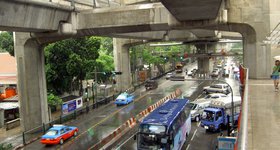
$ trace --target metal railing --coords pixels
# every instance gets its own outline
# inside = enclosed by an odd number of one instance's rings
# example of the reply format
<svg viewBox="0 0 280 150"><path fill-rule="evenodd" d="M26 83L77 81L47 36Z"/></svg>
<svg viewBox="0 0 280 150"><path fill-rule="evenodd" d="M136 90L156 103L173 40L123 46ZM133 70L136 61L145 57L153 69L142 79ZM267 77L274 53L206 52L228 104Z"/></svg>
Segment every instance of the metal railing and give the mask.
<svg viewBox="0 0 280 150"><path fill-rule="evenodd" d="M22 145L17 146L15 149L17 149L21 148L25 145L29 144L37 140L50 128L55 124L61 124L66 123L72 120L77 118L79 116L90 111L90 108L94 109L99 107L100 105L104 105L109 103L115 99L116 95L115 93L114 95L98 99L91 104L85 106L80 109L76 110L73 112L66 115L63 115L59 116L59 118L52 121L48 123L44 123L41 125L37 127L27 131L24 131L22 134ZM130 92L132 92L141 87L144 84L139 84L139 85L133 88ZM155 77L152 79L157 79L163 76L167 73L172 71L174 70L171 70L161 75ZM116 94L121 94L119 93L118 93Z"/></svg>
<svg viewBox="0 0 280 150"><path fill-rule="evenodd" d="M107 104L114 100L115 96L116 95L112 95L101 99L96 100L94 103L85 106L80 109L76 110L73 112L66 115L63 115L59 116L59 118L52 121L48 123L44 123L41 125L33 129L26 131L25 130L22 134L23 145L29 144L38 139L51 127L55 124L61 124L69 122L71 120L75 119L79 116L85 113L88 113L91 107L93 109L100 107L98 106L102 105Z"/></svg>
<svg viewBox="0 0 280 150"><path fill-rule="evenodd" d="M247 67L244 74L246 75L246 76L244 84L243 100L242 105L242 111L240 123L240 127L238 133L237 146L238 150L246 150L247 148L248 129L248 81L249 83L248 77L249 71Z"/></svg>

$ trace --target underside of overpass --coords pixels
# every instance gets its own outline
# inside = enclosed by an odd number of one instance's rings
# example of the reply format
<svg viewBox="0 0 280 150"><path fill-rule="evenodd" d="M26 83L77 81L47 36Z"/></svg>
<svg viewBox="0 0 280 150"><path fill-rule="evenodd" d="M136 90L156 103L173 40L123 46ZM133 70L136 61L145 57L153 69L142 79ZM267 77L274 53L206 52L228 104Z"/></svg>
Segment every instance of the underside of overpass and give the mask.
<svg viewBox="0 0 280 150"><path fill-rule="evenodd" d="M126 39L114 39L114 50L116 65L116 69L124 73L118 80L124 83L121 88L126 88L131 85L130 74L130 65L125 65L129 60L128 50L130 45L152 41L162 41L167 39L173 41L193 42L201 40L208 41L218 40L222 38L238 39L242 38L244 51L244 65L250 69L250 78L266 78L271 71L270 67L272 60L272 56L278 55L275 49L270 46L263 45L262 41L273 26L278 23L274 20L280 20L279 5L275 6L273 0L266 0L261 3L255 3L254 0L237 0L233 1L211 0L175 0L171 1L167 0L161 0L161 2L156 2L152 0L131 0L126 3L123 0L115 1L114 7L109 7L111 4L106 5L101 2L98 4L88 4L82 9L76 7L72 4L66 6L60 3L35 1L24 1L20 0L12 1L8 1L0 0L0 11L2 15L0 17L0 30L27 32L16 34L15 50L18 64L19 86L19 97L21 100L21 109L22 119L31 118L29 121L23 121L23 127L26 131L48 121L46 103L46 90L45 79L40 77L45 76L43 67L42 45L63 39L95 35L100 36L107 36ZM26 58L31 56L35 58L32 61L38 62L36 67ZM41 107L33 107L33 101L37 101ZM37 68L38 72L34 72L25 68ZM236 34L221 31L238 32L243 36ZM39 118L43 118L36 122L31 121ZM28 111L31 107L35 111ZM78 2L90 2L86 0ZM35 85L33 88L25 88Z"/></svg>

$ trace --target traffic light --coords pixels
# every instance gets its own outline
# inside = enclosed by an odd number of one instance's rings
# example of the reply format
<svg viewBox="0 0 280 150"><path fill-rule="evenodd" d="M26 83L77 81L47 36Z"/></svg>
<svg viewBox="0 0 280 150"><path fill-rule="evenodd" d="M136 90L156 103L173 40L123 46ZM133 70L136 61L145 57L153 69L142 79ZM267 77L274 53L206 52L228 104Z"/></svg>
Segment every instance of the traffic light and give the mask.
<svg viewBox="0 0 280 150"><path fill-rule="evenodd" d="M88 88L85 88L85 95L89 96L88 95Z"/></svg>
<svg viewBox="0 0 280 150"><path fill-rule="evenodd" d="M114 71L116 72L113 72L117 75L121 75L123 73L121 72Z"/></svg>

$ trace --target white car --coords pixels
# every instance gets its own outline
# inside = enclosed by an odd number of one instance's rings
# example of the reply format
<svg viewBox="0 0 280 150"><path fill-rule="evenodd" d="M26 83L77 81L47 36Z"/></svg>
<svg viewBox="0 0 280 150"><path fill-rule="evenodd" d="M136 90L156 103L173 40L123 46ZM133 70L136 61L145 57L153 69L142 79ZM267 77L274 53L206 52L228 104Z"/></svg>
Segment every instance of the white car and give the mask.
<svg viewBox="0 0 280 150"><path fill-rule="evenodd" d="M228 98L229 96L225 94L221 93L211 93L213 94L209 94L202 98L197 99L198 101L205 100L211 100L224 98Z"/></svg>
<svg viewBox="0 0 280 150"><path fill-rule="evenodd" d="M212 77L218 77L219 76L219 72L217 71L212 71L211 76Z"/></svg>
<svg viewBox="0 0 280 150"><path fill-rule="evenodd" d="M207 86L203 88L203 90L206 94L213 93L218 93L229 94L230 92L229 86L226 84L215 84L213 85Z"/></svg>
<svg viewBox="0 0 280 150"><path fill-rule="evenodd" d="M175 75L172 73L167 73L166 78L167 81L169 79L173 76Z"/></svg>

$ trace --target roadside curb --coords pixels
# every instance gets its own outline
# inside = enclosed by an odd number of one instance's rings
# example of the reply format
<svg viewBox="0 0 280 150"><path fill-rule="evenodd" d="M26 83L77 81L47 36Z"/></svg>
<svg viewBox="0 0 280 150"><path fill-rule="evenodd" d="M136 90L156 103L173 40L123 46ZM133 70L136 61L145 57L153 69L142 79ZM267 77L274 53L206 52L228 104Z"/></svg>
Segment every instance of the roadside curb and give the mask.
<svg viewBox="0 0 280 150"><path fill-rule="evenodd" d="M39 137L35 137L37 138L34 138L30 140L27 142L25 143L27 144L21 144L15 147L14 150L18 150L23 148L25 146L36 141L37 140L41 138Z"/></svg>

